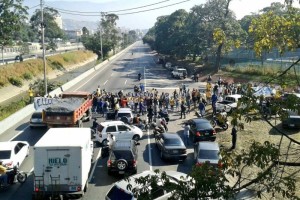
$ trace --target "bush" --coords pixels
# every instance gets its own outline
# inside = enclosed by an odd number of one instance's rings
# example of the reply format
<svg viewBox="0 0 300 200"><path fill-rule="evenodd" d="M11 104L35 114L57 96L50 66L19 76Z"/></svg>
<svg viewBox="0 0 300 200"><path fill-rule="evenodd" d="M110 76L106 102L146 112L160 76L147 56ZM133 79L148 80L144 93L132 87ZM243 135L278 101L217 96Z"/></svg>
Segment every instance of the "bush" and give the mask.
<svg viewBox="0 0 300 200"><path fill-rule="evenodd" d="M32 74L31 74L27 72L26 72L23 74L23 78L26 80L31 80L32 78Z"/></svg>
<svg viewBox="0 0 300 200"><path fill-rule="evenodd" d="M2 107L0 105L0 121L1 121L12 114L28 105L29 99L22 99L22 100L10 103L9 105Z"/></svg>
<svg viewBox="0 0 300 200"><path fill-rule="evenodd" d="M17 87L21 87L23 85L22 81L18 78L15 77L11 77L8 79L11 84L17 86Z"/></svg>
<svg viewBox="0 0 300 200"><path fill-rule="evenodd" d="M52 61L52 63L51 64L53 65L51 65L52 69L63 70L64 68L62 64L60 62L56 61Z"/></svg>

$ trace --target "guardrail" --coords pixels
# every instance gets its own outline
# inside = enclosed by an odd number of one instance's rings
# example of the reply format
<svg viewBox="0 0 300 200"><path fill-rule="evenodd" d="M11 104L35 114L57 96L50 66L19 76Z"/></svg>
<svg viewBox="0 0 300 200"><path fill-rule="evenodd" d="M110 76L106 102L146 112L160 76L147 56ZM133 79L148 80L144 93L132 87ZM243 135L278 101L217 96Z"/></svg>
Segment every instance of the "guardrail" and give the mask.
<svg viewBox="0 0 300 200"><path fill-rule="evenodd" d="M5 119L1 121L0 122L0 135L4 133L6 131L25 118L32 114L35 110L33 104L30 104ZM49 93L52 96L58 95L62 93L62 91L65 91L69 89L77 83L96 71L109 62L110 61L106 60L80 75L74 79L66 83L62 86L59 88L57 88ZM112 60L118 56L125 51L131 48L134 44L130 45L130 46L116 54L109 58Z"/></svg>

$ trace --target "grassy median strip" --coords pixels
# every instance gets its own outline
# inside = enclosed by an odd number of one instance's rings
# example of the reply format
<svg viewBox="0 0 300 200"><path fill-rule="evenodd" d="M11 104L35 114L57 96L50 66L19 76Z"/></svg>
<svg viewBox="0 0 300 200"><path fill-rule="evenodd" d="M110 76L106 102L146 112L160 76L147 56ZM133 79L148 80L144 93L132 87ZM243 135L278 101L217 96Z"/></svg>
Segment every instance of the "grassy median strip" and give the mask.
<svg viewBox="0 0 300 200"><path fill-rule="evenodd" d="M9 116L14 113L23 108L27 105L28 105L29 101L29 98L24 98L24 99L10 103L9 105L4 106L0 106L0 121L1 121Z"/></svg>

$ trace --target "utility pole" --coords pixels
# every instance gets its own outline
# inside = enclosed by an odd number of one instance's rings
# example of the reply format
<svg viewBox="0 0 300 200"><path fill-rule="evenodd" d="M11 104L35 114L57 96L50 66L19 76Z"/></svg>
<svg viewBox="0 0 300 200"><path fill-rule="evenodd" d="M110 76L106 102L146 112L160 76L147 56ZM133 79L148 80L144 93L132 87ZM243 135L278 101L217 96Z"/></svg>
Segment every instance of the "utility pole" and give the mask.
<svg viewBox="0 0 300 200"><path fill-rule="evenodd" d="M102 41L102 24L101 24L103 16L105 15L104 12L101 12L101 16L100 29L100 42L101 56L102 62L103 60L103 56Z"/></svg>
<svg viewBox="0 0 300 200"><path fill-rule="evenodd" d="M44 82L45 92L45 96L49 95L48 94L47 87L47 78L46 73L47 73L46 69L46 65L45 50L45 46L44 42L45 44L44 37L45 25L44 21L43 4L44 4L43 0L40 0L41 14L41 29L42 37L41 35L42 39L42 53L43 59L44 75Z"/></svg>

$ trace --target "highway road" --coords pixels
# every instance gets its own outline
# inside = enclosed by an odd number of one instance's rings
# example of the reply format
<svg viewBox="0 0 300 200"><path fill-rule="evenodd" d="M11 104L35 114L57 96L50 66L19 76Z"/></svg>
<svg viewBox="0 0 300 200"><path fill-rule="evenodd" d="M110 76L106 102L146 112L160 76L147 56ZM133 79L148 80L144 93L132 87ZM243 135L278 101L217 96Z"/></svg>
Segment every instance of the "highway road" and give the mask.
<svg viewBox="0 0 300 200"><path fill-rule="evenodd" d="M149 47L145 45L138 41L131 49L124 52L114 59L110 61L105 65L89 77L75 85L68 91L95 91L99 84L102 89L104 88L108 91L118 92L120 90L126 92L133 91L133 86L139 83L136 75L140 72L144 75L144 79L140 80L149 88L156 88L159 92L166 91L171 92L180 86L182 82L187 83L191 85L195 84L188 80L175 80L170 79L170 72L155 63L155 58ZM31 199L31 194L33 190L33 164L32 147L43 135L47 131L44 129L30 129L28 125L29 115L24 120L0 136L0 141L17 140L24 140L29 142L31 146L30 154L26 159L21 166L21 170L30 173L27 182L22 185L16 184L6 190L0 193L0 200L14 200L18 199L27 200ZM147 170L152 170L156 169L165 170L174 170L187 173L190 171L193 164L192 157L192 145L188 150L189 154L187 160L183 163L168 163L161 161L152 135L152 131L148 132L144 132L144 135L140 142L138 164L138 173ZM106 169L106 158L100 158L100 148L96 146L94 153L94 162L91 169L89 188L83 199L89 200L104 199L105 195L113 183L123 178L116 176L108 176ZM169 124L169 131L178 133L182 136L182 126L183 120L179 119L179 112L177 113L171 113L171 120ZM90 127L92 122L86 122L83 127ZM189 114L188 118L193 117L193 114ZM99 121L105 120L100 118ZM134 53L132 56L132 50Z"/></svg>

